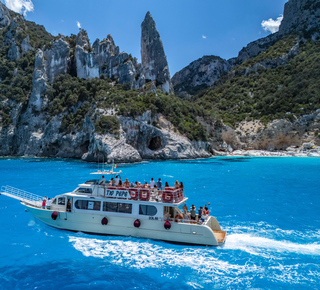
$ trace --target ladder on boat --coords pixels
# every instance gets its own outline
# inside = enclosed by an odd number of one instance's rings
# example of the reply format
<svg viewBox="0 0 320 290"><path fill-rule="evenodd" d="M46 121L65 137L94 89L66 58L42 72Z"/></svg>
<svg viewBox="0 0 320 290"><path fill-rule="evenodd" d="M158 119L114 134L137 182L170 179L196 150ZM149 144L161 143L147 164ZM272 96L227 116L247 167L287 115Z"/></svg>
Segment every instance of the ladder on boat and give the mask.
<svg viewBox="0 0 320 290"><path fill-rule="evenodd" d="M43 197L26 191L22 190L9 186L2 186L1 188L1 192L0 194L16 199L20 201L37 207L41 207L42 203Z"/></svg>

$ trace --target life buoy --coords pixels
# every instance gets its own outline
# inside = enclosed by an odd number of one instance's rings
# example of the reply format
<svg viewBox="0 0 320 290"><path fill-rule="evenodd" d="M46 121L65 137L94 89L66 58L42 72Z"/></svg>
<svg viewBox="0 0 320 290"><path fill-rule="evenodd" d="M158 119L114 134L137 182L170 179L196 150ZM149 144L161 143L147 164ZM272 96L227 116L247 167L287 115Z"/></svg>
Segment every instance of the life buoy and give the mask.
<svg viewBox="0 0 320 290"><path fill-rule="evenodd" d="M173 201L173 193L168 191L164 191L162 195L162 201L166 203L172 203Z"/></svg>
<svg viewBox="0 0 320 290"><path fill-rule="evenodd" d="M56 220L58 216L58 212L54 211L51 215L51 218L54 220Z"/></svg>
<svg viewBox="0 0 320 290"><path fill-rule="evenodd" d="M140 220L138 219L137 218L134 222L134 227L139 228L141 224Z"/></svg>
<svg viewBox="0 0 320 290"><path fill-rule="evenodd" d="M171 223L168 221L167 220L164 224L164 228L167 230L169 230L171 227Z"/></svg>
<svg viewBox="0 0 320 290"><path fill-rule="evenodd" d="M133 190L129 190L129 195L130 193L131 200L137 200L138 198L138 194L137 190L131 189Z"/></svg>
<svg viewBox="0 0 320 290"><path fill-rule="evenodd" d="M105 216L101 221L102 226L103 225L107 225L108 224L108 220Z"/></svg>
<svg viewBox="0 0 320 290"><path fill-rule="evenodd" d="M183 219L183 217L182 216L177 214L175 217L175 222L179 222L178 221Z"/></svg>
<svg viewBox="0 0 320 290"><path fill-rule="evenodd" d="M143 201L149 201L150 195L150 191L148 190L140 190L139 197L140 200Z"/></svg>

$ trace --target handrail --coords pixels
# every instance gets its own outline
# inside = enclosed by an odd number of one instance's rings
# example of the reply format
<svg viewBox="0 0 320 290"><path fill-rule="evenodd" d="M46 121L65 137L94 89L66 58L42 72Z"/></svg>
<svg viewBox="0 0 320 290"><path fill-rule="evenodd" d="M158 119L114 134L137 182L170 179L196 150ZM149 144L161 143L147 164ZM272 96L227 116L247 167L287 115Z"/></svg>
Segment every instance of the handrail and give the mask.
<svg viewBox="0 0 320 290"><path fill-rule="evenodd" d="M36 202L37 201L42 201L43 199L43 197L26 191L15 188L11 186L2 186L1 189L1 193L5 194L6 193L10 195L14 198L21 200L28 201Z"/></svg>
<svg viewBox="0 0 320 290"><path fill-rule="evenodd" d="M156 195L156 201L160 202L169 203L177 203L181 202L184 198L184 194L183 189L179 188L178 189L174 188L166 188L163 190L139 187L126 187L108 186L99 185L102 187L106 189L113 190L120 190L118 191L124 190L129 191L130 194L132 198L131 199L137 200L148 201L152 199L153 195ZM141 194L141 193L144 193L143 198ZM137 195L133 194L137 192Z"/></svg>

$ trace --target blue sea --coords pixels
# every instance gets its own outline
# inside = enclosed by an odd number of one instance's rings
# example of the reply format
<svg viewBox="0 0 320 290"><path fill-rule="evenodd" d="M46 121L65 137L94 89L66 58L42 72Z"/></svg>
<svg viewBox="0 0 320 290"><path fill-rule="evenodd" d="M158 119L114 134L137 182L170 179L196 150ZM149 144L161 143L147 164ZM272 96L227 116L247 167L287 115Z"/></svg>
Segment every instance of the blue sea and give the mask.
<svg viewBox="0 0 320 290"><path fill-rule="evenodd" d="M18 201L0 195L0 289L320 289L320 158L218 158L182 161L146 162L135 164L119 164L117 168L123 170L122 179L128 177L130 181L150 181L151 177L160 178L172 185L175 180L183 181L188 198L187 205L203 206L210 203L209 210L218 220L223 230L228 232L226 243L221 247L212 247L177 245L155 240L113 236L97 236L54 229L33 218ZM0 163L0 185L10 185L39 195L51 197L74 189L78 184L90 178L89 173L102 168L95 164L71 160L35 159L17 159L1 158Z"/></svg>

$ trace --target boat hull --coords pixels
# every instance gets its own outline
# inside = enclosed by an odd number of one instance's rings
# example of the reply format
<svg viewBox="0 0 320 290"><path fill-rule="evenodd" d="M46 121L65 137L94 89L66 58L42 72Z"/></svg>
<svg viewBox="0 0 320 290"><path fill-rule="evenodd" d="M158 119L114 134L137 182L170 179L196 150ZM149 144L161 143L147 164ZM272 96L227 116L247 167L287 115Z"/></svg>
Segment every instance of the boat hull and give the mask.
<svg viewBox="0 0 320 290"><path fill-rule="evenodd" d="M216 246L224 244L224 240L219 239L222 234L225 238L225 232L222 232L220 228L213 229L206 225L202 225L178 222L171 222L171 229L164 229L164 221L144 219L139 219L140 223L139 227L134 226L135 217L114 216L110 215L100 214L69 212L59 212L55 221L51 216L54 211L45 209L38 208L22 203L31 214L37 219L52 227L66 230L83 232L92 234L107 235L132 236L133 237L153 239L176 243L191 244L210 246ZM102 225L101 221L105 216L108 221L107 225Z"/></svg>

